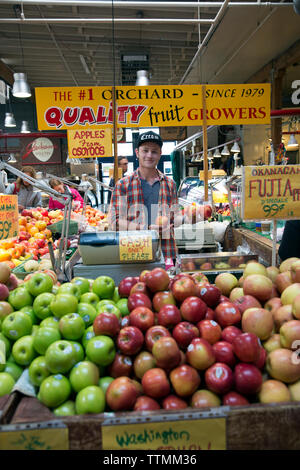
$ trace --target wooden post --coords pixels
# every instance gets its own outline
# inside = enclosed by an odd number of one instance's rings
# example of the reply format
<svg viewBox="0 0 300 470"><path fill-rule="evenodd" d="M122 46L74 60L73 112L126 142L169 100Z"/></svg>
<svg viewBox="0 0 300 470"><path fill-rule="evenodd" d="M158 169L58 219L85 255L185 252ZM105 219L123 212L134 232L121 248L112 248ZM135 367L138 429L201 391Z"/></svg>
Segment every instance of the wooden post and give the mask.
<svg viewBox="0 0 300 470"><path fill-rule="evenodd" d="M285 73L285 69L280 69L275 72L275 77L272 83L271 98L271 108L275 110L276 109L282 109L282 84ZM271 135L275 156L277 155L279 147L281 143L282 137L282 117L277 117L271 120Z"/></svg>
<svg viewBox="0 0 300 470"><path fill-rule="evenodd" d="M272 244L272 266L276 266L277 262L277 221L275 218L273 221Z"/></svg>
<svg viewBox="0 0 300 470"><path fill-rule="evenodd" d="M113 86L112 89L112 96L113 116L113 134L114 154L114 179L115 185L118 180L118 161L117 140L117 122L116 103L116 99L115 86Z"/></svg>
<svg viewBox="0 0 300 470"><path fill-rule="evenodd" d="M202 84L202 97L203 119L203 160L204 188L204 198L205 202L208 202L208 165L207 144L207 129L206 108L206 86Z"/></svg>

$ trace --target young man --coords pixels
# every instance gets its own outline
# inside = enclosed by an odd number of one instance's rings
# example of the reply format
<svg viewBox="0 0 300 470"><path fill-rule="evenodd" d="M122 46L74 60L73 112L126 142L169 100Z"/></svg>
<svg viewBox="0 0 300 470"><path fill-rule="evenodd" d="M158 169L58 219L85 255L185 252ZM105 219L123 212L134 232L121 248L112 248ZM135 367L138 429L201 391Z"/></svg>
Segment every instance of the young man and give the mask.
<svg viewBox="0 0 300 470"><path fill-rule="evenodd" d="M118 167L122 169L122 176L123 178L128 169L128 161L127 157L123 156L118 156ZM111 178L110 182L109 183L109 187L114 188L115 184L114 182L114 178ZM112 192L110 190L108 193L108 203L110 203L111 199Z"/></svg>
<svg viewBox="0 0 300 470"><path fill-rule="evenodd" d="M174 235L174 214L177 208L177 192L175 182L157 169L157 165L161 156L161 150L163 143L160 136L152 131L148 131L140 135L138 140L137 147L135 151L139 164L138 168L130 175L126 176L118 181L112 194L111 203L109 211L109 218L110 228L117 231L122 230L140 230L155 229L159 230L161 237L161 245L163 254L165 259L170 258L174 261L177 253ZM162 228L157 225L157 217L161 215L167 217L167 223L164 223Z"/></svg>

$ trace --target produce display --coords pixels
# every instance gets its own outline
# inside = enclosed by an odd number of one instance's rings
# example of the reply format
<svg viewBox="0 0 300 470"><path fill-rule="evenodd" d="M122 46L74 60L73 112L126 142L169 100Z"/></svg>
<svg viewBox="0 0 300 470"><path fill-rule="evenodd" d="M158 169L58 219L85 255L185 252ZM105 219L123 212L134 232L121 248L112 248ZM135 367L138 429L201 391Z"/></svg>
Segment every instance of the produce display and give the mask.
<svg viewBox="0 0 300 470"><path fill-rule="evenodd" d="M245 255L238 254L229 253L231 254L222 253L216 254L212 253L208 255L196 256L198 255L187 256L186 258L182 257L182 265L181 267L182 271L187 272L200 270L201 271L208 271L231 270L238 270L242 271L245 267L247 262L251 260L256 260L258 256L249 254Z"/></svg>
<svg viewBox="0 0 300 470"><path fill-rule="evenodd" d="M242 405L254 403L274 403L300 400L300 361L297 353L300 331L300 258L290 258L277 267L266 267L256 261L247 262L240 280L230 273L217 274L213 285L203 273L188 274L180 273L171 279L162 267L142 272L136 277L126 277L116 286L112 278L102 275L94 280L76 277L60 285L51 272L33 272L23 281L17 280L6 263L0 263L0 339L6 345L6 363L0 366L0 396L10 393L23 371L27 369L30 382L35 387L37 398L56 415L64 415L140 410L162 410Z"/></svg>

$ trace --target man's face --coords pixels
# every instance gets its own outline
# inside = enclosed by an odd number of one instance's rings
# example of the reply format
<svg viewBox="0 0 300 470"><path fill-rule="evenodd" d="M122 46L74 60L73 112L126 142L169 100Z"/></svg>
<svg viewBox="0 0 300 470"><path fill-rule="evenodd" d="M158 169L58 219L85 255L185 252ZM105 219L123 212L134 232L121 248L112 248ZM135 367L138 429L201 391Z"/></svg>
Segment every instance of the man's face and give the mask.
<svg viewBox="0 0 300 470"><path fill-rule="evenodd" d="M148 169L152 169L156 168L161 156L161 149L159 145L153 142L145 142L136 149L136 155L139 161L139 166L142 168Z"/></svg>
<svg viewBox="0 0 300 470"><path fill-rule="evenodd" d="M119 166L122 170L123 174L127 171L128 167L128 160L126 159L122 159L121 161L120 159Z"/></svg>

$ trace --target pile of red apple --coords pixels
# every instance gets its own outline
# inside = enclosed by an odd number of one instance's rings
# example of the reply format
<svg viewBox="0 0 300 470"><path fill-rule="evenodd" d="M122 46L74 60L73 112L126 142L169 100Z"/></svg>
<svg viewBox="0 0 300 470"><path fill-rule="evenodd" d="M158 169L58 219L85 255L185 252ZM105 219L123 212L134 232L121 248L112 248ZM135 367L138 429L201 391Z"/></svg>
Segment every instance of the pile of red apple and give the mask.
<svg viewBox="0 0 300 470"><path fill-rule="evenodd" d="M285 260L279 267L266 267L255 261L248 262L240 280L230 273L219 274L212 285L203 273L186 274L181 273L170 279L167 272L160 268L142 272L139 277L125 277L117 287L111 277L101 276L93 280L78 277L57 287L46 273L35 273L22 285L17 286L0 305L1 337L11 354L0 374L0 396L10 392L20 373L27 367L30 379L37 391L37 398L57 415L96 413L111 411L199 408L226 405L247 405L255 402L266 403L287 402L300 399L300 360L297 353L300 343L300 258Z"/></svg>

